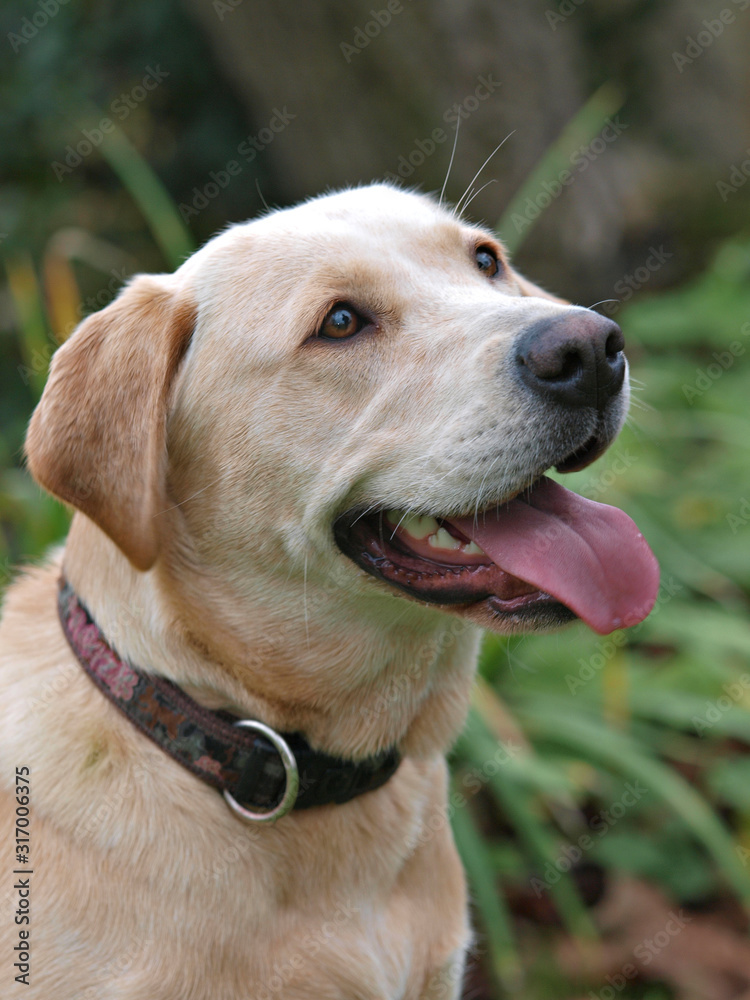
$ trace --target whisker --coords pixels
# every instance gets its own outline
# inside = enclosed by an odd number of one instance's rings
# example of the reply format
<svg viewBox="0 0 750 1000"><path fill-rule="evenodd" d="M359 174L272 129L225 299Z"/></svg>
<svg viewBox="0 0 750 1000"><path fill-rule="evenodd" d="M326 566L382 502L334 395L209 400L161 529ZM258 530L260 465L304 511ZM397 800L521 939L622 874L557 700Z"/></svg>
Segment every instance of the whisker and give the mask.
<svg viewBox="0 0 750 1000"><path fill-rule="evenodd" d="M462 198L466 197L467 195L471 195L473 199L475 190L472 184L467 189L462 196Z"/></svg>
<svg viewBox="0 0 750 1000"><path fill-rule="evenodd" d="M389 540L392 540L402 523L413 509L414 508L410 508L405 510L403 516L399 520L398 524L395 526Z"/></svg>
<svg viewBox="0 0 750 1000"><path fill-rule="evenodd" d="M457 216L462 212L462 203L466 197L475 181L476 181L486 165L510 137L517 131L513 130L499 143L486 159L474 176L468 185L466 190L455 207L454 211Z"/></svg>
<svg viewBox="0 0 750 1000"><path fill-rule="evenodd" d="M359 514L352 523L352 525L357 523L358 521L369 513L377 508L380 505L376 502L368 507Z"/></svg>
<svg viewBox="0 0 750 1000"><path fill-rule="evenodd" d="M442 476L432 484L433 488L439 486L444 480L450 476L455 474L455 469L450 469L446 474ZM412 508L415 510L418 508Z"/></svg>
<svg viewBox="0 0 750 1000"><path fill-rule="evenodd" d="M469 197L463 206L462 212L465 212L468 207L471 203L482 191L493 183L497 183L497 179L493 178L487 182Z"/></svg>
<svg viewBox="0 0 750 1000"><path fill-rule="evenodd" d="M517 665L525 672L535 674L539 671L529 663L517 657L515 651L523 644L523 638L511 649L510 643L506 648L506 653L511 675L515 681L517 679L515 669Z"/></svg>
<svg viewBox="0 0 750 1000"><path fill-rule="evenodd" d="M482 499L482 492L484 488L484 484L494 468L501 456L497 455L484 476L479 489L477 492L477 498L475 506L474 521L475 527L478 527L478 514L480 503Z"/></svg>
<svg viewBox="0 0 750 1000"><path fill-rule="evenodd" d="M456 131L451 155L447 173L440 193L439 206L442 206L443 199L454 160L457 144L459 128L461 118L458 116L456 123Z"/></svg>
<svg viewBox="0 0 750 1000"><path fill-rule="evenodd" d="M261 200L267 212L270 214L272 211L260 189L259 181L256 177L255 185L256 183L256 189Z"/></svg>
<svg viewBox="0 0 750 1000"><path fill-rule="evenodd" d="M648 403L644 400L636 397L632 397L630 401L632 407L643 411L656 412L656 408L652 405Z"/></svg>
<svg viewBox="0 0 750 1000"><path fill-rule="evenodd" d="M610 298L608 299L601 300L585 308L593 309L600 305L607 303L613 302L620 303L620 300L615 298Z"/></svg>

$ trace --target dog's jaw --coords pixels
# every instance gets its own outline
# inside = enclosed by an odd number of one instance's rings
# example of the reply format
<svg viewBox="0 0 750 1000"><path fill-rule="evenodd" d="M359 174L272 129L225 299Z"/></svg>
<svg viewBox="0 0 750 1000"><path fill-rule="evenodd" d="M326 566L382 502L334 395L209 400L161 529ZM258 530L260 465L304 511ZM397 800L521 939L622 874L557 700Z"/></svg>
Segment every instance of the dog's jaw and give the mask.
<svg viewBox="0 0 750 1000"><path fill-rule="evenodd" d="M179 508L164 514L162 555L152 571L139 573L102 531L81 515L74 516L64 556L66 576L122 658L185 686L199 703L261 720L281 731L301 731L316 748L348 758L361 759L393 746L423 759L446 751L460 731L468 706L480 632L469 623L386 593L373 592L371 580L363 578L351 593L351 573L333 556L330 577L320 572L285 578L285 603L276 602L274 589L255 579L256 596L251 603L225 578L204 566L198 574L187 558ZM356 633L345 625L355 618L359 624ZM180 538L174 549L169 540Z"/></svg>

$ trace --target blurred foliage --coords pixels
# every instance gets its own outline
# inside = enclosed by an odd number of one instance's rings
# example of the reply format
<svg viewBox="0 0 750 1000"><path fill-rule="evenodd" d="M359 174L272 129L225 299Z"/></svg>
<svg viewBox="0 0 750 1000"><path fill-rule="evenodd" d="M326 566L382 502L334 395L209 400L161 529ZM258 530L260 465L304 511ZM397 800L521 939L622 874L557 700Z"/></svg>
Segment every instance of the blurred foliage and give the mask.
<svg viewBox="0 0 750 1000"><path fill-rule="evenodd" d="M585 471L558 478L581 494L623 508L633 516L659 557L663 586L655 612L637 628L602 639L578 624L561 633L515 638L486 637L481 664L484 684L455 756L458 775L481 772L496 743L524 748L505 762L470 805L478 822L485 824L496 809L512 828L492 837L479 878L536 900L549 895L564 924L580 935L580 895L575 866L561 863L584 836L591 842L577 860L660 883L674 900L705 907L729 892L750 907L750 667L750 559L750 489L747 478L750 425L747 408L750 344L750 240L734 240L721 248L705 275L685 287L634 302L617 316L629 340L634 394L629 423L609 453ZM614 821L602 819L637 781L646 791ZM539 850L526 829L531 823L545 827ZM529 983L524 997L549 996ZM509 787L524 805L509 807ZM567 882L570 891L564 898L559 887Z"/></svg>
<svg viewBox="0 0 750 1000"><path fill-rule="evenodd" d="M739 237L722 245L704 274L686 286L606 307L626 331L634 397L628 425L610 451L589 469L564 477L565 484L586 496L624 508L635 519L659 558L663 583L659 603L647 622L627 632L600 639L580 624L551 635L485 639L472 714L453 757L454 829L469 875L480 928L479 947L501 990L539 999L570 991L544 947L544 918L535 923L542 959L526 962L529 926L516 913L546 914L547 929L561 926L582 943L597 939L585 875L593 869L603 881L623 871L660 885L676 903L705 907L730 897L750 907L750 681L746 682L750 650L750 489L747 478L750 420L747 409L750 344L750 239ZM111 8L111 18L92 21L83 2L38 38L10 77L0 74L0 96L23 143L0 145L0 229L7 282L0 306L0 588L11 578L14 564L38 557L66 532L68 514L35 486L20 465L24 426L44 383L49 356L83 314L105 304L130 272L174 266L220 220L211 214L252 215L257 197L241 185L200 219L201 232L188 234L176 209L181 193L232 153L242 121L230 95L218 107L181 67L200 59L211 76L210 60L175 4ZM60 186L48 165L110 106L113 94L133 86L153 61L174 72L185 114L161 118L158 89L145 109L135 108L120 136L105 142ZM17 5L0 12L0 27L5 34L19 21ZM83 67L74 54L80 46L98 53L99 64ZM534 176L534 184L556 163L554 148ZM130 31L141 36L137 57L123 41ZM655 999L670 995L654 984L638 995ZM64 108L86 108L86 120L71 120ZM575 124L587 134L596 125L587 118ZM148 46L158 36L158 60ZM617 99L605 90L605 109ZM62 111L50 110L50 93Z"/></svg>

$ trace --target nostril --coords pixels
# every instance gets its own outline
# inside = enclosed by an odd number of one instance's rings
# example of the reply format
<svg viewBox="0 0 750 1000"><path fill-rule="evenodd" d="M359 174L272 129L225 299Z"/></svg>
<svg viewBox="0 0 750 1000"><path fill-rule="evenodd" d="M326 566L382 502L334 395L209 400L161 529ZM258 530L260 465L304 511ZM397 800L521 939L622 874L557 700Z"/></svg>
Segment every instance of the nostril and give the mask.
<svg viewBox="0 0 750 1000"><path fill-rule="evenodd" d="M585 349L576 344L552 343L550 344L534 345L524 353L517 354L516 360L519 367L525 367L531 377L547 382L554 382L578 379L586 367L587 359Z"/></svg>
<svg viewBox="0 0 750 1000"><path fill-rule="evenodd" d="M624 349L624 338L619 326L609 334L606 341L605 348L606 357L611 359L615 357Z"/></svg>
<svg viewBox="0 0 750 1000"><path fill-rule="evenodd" d="M580 375L583 368L583 361L578 351L569 351L564 354L559 370L554 377L562 379L570 379Z"/></svg>
<svg viewBox="0 0 750 1000"><path fill-rule="evenodd" d="M610 399L620 391L625 371L624 340L621 330L615 323L596 314L570 310L571 312L535 323L524 331L518 340L515 354L518 374L532 391L566 406L604 409Z"/></svg>

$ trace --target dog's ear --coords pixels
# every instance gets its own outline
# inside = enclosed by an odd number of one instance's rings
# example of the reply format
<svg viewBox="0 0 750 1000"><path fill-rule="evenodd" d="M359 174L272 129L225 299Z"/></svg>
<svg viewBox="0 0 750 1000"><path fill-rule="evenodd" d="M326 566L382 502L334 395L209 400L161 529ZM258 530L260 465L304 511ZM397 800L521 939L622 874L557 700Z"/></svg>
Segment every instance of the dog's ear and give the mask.
<svg viewBox="0 0 750 1000"><path fill-rule="evenodd" d="M530 281L514 270L514 276L519 287L524 296L544 298L563 305L568 305L567 300L558 297L548 292L539 286Z"/></svg>
<svg viewBox="0 0 750 1000"><path fill-rule="evenodd" d="M85 320L54 356L45 390L31 419L26 440L26 454L31 473L45 489L81 511L105 531L139 570L148 570L158 556L158 532L154 517L169 506L166 495L166 425L168 396L172 379L190 340L196 313L194 305L179 299L164 281L146 275L136 278L112 304Z"/></svg>

